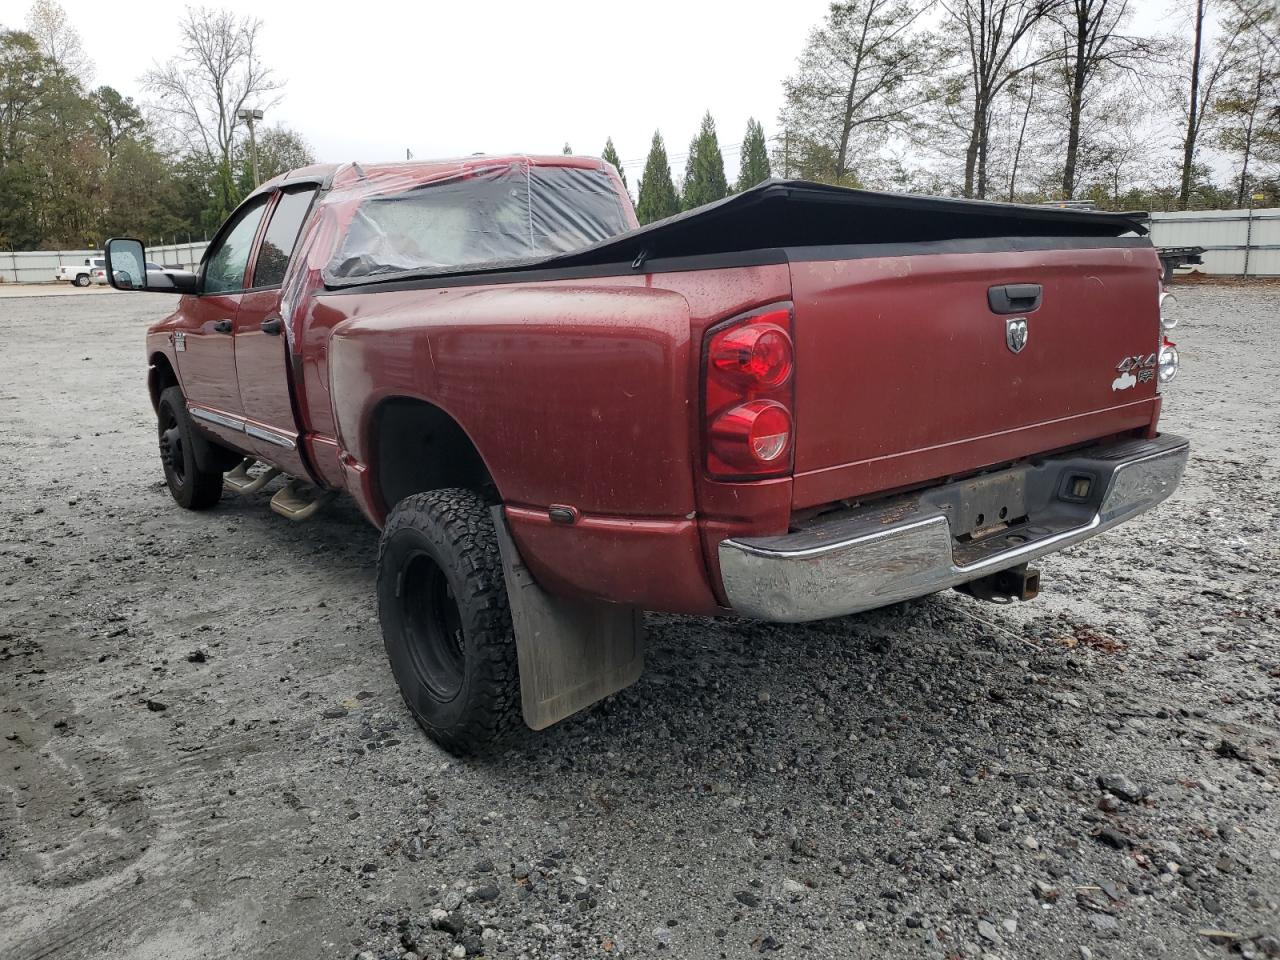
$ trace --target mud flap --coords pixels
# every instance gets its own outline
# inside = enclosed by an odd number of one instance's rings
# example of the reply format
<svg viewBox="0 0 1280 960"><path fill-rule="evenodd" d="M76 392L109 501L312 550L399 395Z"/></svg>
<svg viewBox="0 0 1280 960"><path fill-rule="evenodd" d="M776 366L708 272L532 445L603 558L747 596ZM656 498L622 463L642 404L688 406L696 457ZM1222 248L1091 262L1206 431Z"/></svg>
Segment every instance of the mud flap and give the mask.
<svg viewBox="0 0 1280 960"><path fill-rule="evenodd" d="M627 607L552 596L541 589L522 562L500 506L491 509L499 544L517 647L523 716L527 726L538 731L637 681L643 669L644 638L641 612Z"/></svg>

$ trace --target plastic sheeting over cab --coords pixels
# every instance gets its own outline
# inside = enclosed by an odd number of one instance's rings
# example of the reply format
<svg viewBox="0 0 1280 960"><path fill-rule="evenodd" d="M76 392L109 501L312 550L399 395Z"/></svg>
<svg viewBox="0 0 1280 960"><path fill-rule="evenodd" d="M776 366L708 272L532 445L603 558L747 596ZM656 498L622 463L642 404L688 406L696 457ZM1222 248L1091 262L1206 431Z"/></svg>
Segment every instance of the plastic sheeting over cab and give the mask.
<svg viewBox="0 0 1280 960"><path fill-rule="evenodd" d="M397 278L499 268L539 261L594 244L627 231L636 223L628 202L606 164L573 158L484 158L443 165L428 173L409 165L375 167L371 174L356 164L342 170L324 204L343 204L350 213L337 248L324 270L326 284L339 286L370 279Z"/></svg>
<svg viewBox="0 0 1280 960"><path fill-rule="evenodd" d="M580 176L553 177L521 183L522 169L517 167L510 173L469 173L473 186L464 178L439 195L441 208L473 197L475 222L488 217L483 236L442 240L432 259L398 247L390 232L394 215L382 213L381 200L365 201L339 251L324 273L329 287L381 281L626 264L640 271L648 261L754 252L777 251L775 262L786 260L786 249L861 246L863 255L945 252L953 241L996 241L992 249L1060 247L1067 237L1083 247L1143 245L1146 229L1132 215L858 190L796 180L771 180L725 199L637 229L619 230L609 203ZM394 188L426 214L434 187L426 183L418 189ZM511 197L488 195L489 182L515 191ZM386 236L371 234L365 219L377 221ZM435 221L446 233L457 228L443 216ZM389 244L385 252L372 253L376 244ZM443 249L449 243L458 245L451 254Z"/></svg>

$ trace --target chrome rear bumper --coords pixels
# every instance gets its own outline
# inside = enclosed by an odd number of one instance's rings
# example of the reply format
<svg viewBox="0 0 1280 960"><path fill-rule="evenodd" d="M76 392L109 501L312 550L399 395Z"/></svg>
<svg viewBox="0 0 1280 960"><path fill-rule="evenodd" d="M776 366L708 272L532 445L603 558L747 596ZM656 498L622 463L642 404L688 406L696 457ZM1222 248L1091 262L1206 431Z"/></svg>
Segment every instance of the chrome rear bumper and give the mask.
<svg viewBox="0 0 1280 960"><path fill-rule="evenodd" d="M801 528L781 536L725 540L718 546L722 580L731 609L746 616L781 622L811 621L867 610L952 587L1030 561L1092 537L1157 505L1171 494L1182 477L1190 447L1184 438L1165 434L1153 440L1126 441L1039 460L968 480L957 481L884 503L822 515ZM1088 493L1077 496L1088 479Z"/></svg>

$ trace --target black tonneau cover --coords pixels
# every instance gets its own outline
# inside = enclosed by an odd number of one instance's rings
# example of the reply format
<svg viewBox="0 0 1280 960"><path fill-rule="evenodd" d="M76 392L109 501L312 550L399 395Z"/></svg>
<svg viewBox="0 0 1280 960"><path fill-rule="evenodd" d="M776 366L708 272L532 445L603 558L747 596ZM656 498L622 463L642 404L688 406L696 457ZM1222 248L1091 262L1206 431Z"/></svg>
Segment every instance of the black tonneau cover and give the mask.
<svg viewBox="0 0 1280 960"><path fill-rule="evenodd" d="M325 277L329 288L426 278L438 278L633 263L638 271L647 260L726 254L765 249L872 244L926 243L994 238L1101 238L1145 236L1147 229L1137 220L1122 214L851 189L806 181L771 179L741 193L568 253L517 261L381 275L347 280Z"/></svg>

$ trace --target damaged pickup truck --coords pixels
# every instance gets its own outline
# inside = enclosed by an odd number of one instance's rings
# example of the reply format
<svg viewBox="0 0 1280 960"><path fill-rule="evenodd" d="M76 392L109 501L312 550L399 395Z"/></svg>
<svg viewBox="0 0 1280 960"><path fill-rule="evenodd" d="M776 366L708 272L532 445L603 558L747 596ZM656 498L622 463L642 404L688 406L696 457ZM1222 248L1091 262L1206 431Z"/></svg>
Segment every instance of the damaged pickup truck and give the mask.
<svg viewBox="0 0 1280 960"><path fill-rule="evenodd" d="M1158 431L1162 387L1178 370L1157 256L1139 223L1118 215L867 192L773 180L717 203L641 228L615 169L592 158L508 156L429 163L309 167L275 179L253 193L217 233L196 276L164 277L163 291L182 295L176 311L147 333L149 380L167 486L183 508L210 509L226 494L253 495L274 481L272 509L305 520L344 491L381 532L376 592L384 642L405 702L429 735L454 752L484 751L524 722L540 729L635 681L644 661L640 610L806 621L849 614L955 587L986 600L1029 599L1039 589L1034 560L1131 520L1171 495L1188 459L1187 441ZM120 290L157 289L140 241L112 239L107 246L109 280Z"/></svg>

